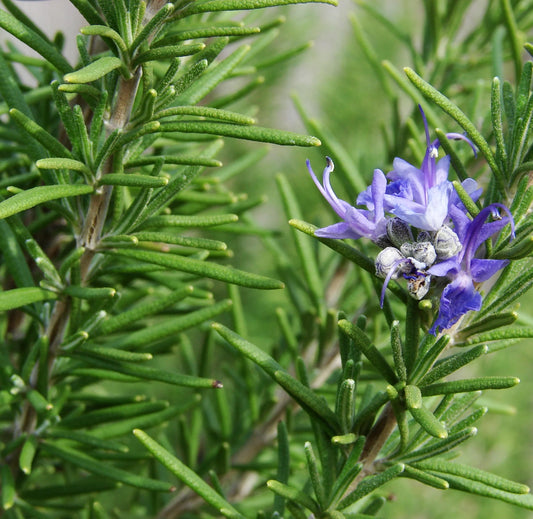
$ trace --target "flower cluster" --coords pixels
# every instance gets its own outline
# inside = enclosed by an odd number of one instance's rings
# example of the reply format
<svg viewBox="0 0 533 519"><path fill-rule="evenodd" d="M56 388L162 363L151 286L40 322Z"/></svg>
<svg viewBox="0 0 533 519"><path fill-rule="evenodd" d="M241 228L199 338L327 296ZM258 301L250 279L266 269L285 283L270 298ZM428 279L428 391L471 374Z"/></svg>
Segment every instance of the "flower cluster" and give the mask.
<svg viewBox="0 0 533 519"><path fill-rule="evenodd" d="M426 119L422 111L426 134L427 148L421 167L417 168L399 157L393 160L393 170L386 175L379 169L375 169L371 185L357 197L355 207L337 197L330 184L330 176L334 168L333 161L328 157L321 184L307 161L307 167L316 185L324 197L343 221L315 231L315 236L330 238L369 238L382 249L375 259L376 274L385 279L381 299L382 305L387 284L393 279L403 278L412 297L421 300L431 291L441 290L439 313L430 331L435 335L439 329L447 329L469 310L480 310L482 299L473 284L487 280L507 264L507 260L484 259L476 257L483 242L510 224L514 236L514 223L509 210L501 204L491 204L471 219L448 177L450 159L448 155L438 161L439 140L431 141ZM475 202L482 193L475 180L469 178L462 182L462 187ZM471 142L461 134L449 133L446 138L465 140L474 148Z"/></svg>

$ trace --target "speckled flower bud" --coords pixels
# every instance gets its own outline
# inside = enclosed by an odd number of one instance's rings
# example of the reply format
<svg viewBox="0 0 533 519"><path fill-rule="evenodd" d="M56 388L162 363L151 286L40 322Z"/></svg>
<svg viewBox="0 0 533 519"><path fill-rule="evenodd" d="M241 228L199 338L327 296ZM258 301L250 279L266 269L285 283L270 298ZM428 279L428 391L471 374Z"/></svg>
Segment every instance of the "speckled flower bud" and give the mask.
<svg viewBox="0 0 533 519"><path fill-rule="evenodd" d="M420 242L433 242L433 233L423 230L418 232L417 237L417 241Z"/></svg>
<svg viewBox="0 0 533 519"><path fill-rule="evenodd" d="M419 275L415 277L408 280L407 284L409 292L414 299L421 300L428 292L430 287L431 275Z"/></svg>
<svg viewBox="0 0 533 519"><path fill-rule="evenodd" d="M399 268L400 262L398 261L405 259L404 255L395 247L387 247L380 252L376 258L375 263L376 271L376 275L385 279L391 270L396 268L396 272L392 275L392 279L397 279L398 275L403 271Z"/></svg>
<svg viewBox="0 0 533 519"><path fill-rule="evenodd" d="M407 257L411 257L425 265L424 269L432 265L435 261L437 257L434 247L431 242L406 242L400 247L400 251Z"/></svg>
<svg viewBox="0 0 533 519"><path fill-rule="evenodd" d="M413 236L409 225L403 221L399 218L395 217L388 220L387 223L387 234L391 242L395 247L399 248L403 243L413 241Z"/></svg>
<svg viewBox="0 0 533 519"><path fill-rule="evenodd" d="M448 226L442 226L435 234L433 245L438 258L442 260L450 258L462 250L462 245L456 233Z"/></svg>

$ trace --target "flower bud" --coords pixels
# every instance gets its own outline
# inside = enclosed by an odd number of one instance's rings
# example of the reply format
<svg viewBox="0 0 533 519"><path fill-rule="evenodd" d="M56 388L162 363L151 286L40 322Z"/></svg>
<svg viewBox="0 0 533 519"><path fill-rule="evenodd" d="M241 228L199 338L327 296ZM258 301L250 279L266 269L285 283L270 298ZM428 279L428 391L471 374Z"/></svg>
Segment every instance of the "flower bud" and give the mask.
<svg viewBox="0 0 533 519"><path fill-rule="evenodd" d="M430 287L431 275L426 275L422 274L415 277L408 279L407 284L408 289L411 296L420 301L428 292Z"/></svg>
<svg viewBox="0 0 533 519"><path fill-rule="evenodd" d="M391 242L394 246L399 248L403 243L413 241L413 236L409 225L399 218L395 217L387 220L387 234Z"/></svg>
<svg viewBox="0 0 533 519"><path fill-rule="evenodd" d="M397 279L398 275L404 270L399 268L401 261L406 259L404 255L400 251L394 247L387 247L380 252L376 258L375 263L376 271L376 275L385 279L391 270L395 268L396 272L392 275L392 279Z"/></svg>
<svg viewBox="0 0 533 519"><path fill-rule="evenodd" d="M462 245L456 233L449 227L444 225L436 232L433 244L436 254L439 259L447 259L459 253L462 249Z"/></svg>
<svg viewBox="0 0 533 519"><path fill-rule="evenodd" d="M411 257L420 262L424 264L424 268L431 266L435 261L437 257L434 247L431 242L406 242L400 247L400 251L407 257Z"/></svg>

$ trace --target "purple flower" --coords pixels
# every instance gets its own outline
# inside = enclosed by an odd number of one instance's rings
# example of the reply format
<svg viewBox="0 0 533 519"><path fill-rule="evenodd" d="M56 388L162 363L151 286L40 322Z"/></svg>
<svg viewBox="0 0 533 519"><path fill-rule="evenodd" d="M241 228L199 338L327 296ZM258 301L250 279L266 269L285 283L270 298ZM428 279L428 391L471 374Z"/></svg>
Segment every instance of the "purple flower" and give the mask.
<svg viewBox="0 0 533 519"><path fill-rule="evenodd" d="M323 172L323 179L321 184L314 173L308 159L306 163L313 180L320 192L343 221L315 231L315 235L320 237L340 239L347 238L357 239L365 236L373 241L379 241L386 233L386 221L384 211L384 198L387 182L384 174L379 170L375 169L372 183L366 193L365 203L368 209L357 209L345 201L338 198L332 188L330 182L330 175L334 168L333 161L327 156L327 165Z"/></svg>
<svg viewBox="0 0 533 519"><path fill-rule="evenodd" d="M508 264L508 260L481 259L475 257L477 250L484 241L502 230L507 224L511 224L512 232L510 236L514 236L514 223L511 213L504 205L495 203L483 209L471 222L464 213L462 217L457 216L455 231L461 241L462 247L458 254L432 266L427 270L428 274L438 276L448 276L453 280L444 288L440 302L439 314L430 332L435 335L438 328L445 329L456 323L460 317L470 310L480 310L482 302L481 295L475 290L474 283L486 281ZM507 213L508 217L503 218L499 215L498 208ZM497 220L490 222L486 222L490 214Z"/></svg>
<svg viewBox="0 0 533 519"><path fill-rule="evenodd" d="M430 231L436 231L442 226L449 216L449 207L453 191L453 184L447 180L450 161L449 155L437 162L439 144L439 140L430 141L429 131L426 117L421 107L420 108L424 122L427 146L425 155L420 169L399 158L394 159L392 171L386 177L394 182L390 185L402 183L401 189L394 193L385 195L386 209L407 223L419 229ZM449 133L446 138L465 140L474 148L470 140L461 134ZM471 182L467 186L471 188Z"/></svg>

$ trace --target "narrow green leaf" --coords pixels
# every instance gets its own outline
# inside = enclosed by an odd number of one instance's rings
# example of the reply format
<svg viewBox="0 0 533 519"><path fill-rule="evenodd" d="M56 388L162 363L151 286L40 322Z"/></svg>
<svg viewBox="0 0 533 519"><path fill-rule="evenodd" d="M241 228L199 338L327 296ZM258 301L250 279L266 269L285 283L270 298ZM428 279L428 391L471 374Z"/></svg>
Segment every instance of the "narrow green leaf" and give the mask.
<svg viewBox="0 0 533 519"><path fill-rule="evenodd" d="M153 355L150 353L142 353L126 351L114 348L93 346L84 346L77 347L76 351L77 351L86 355L93 356L97 358L107 359L130 362L144 362L152 359Z"/></svg>
<svg viewBox="0 0 533 519"><path fill-rule="evenodd" d="M132 54L141 44L149 39L153 39L157 33L158 29L165 23L165 19L173 12L175 6L171 3L167 3L158 9L158 11L151 18L137 35L131 45L129 50Z"/></svg>
<svg viewBox="0 0 533 519"><path fill-rule="evenodd" d="M163 370L149 366L130 363L93 358L83 354L76 353L71 355L75 358L81 359L90 364L123 374L146 380L163 382L168 384L186 387L201 388L222 388L221 382L217 380L192 376Z"/></svg>
<svg viewBox="0 0 533 519"><path fill-rule="evenodd" d="M19 460L19 466L23 473L27 475L31 473L33 461L37 450L37 437L31 433L25 440L20 453Z"/></svg>
<svg viewBox="0 0 533 519"><path fill-rule="evenodd" d="M208 134L269 143L280 145L295 146L319 146L320 142L316 137L308 136L292 132L256 126L244 125L238 125L227 123L222 123L207 121L189 121L167 122L162 121L160 129L161 132L174 132L185 133Z"/></svg>
<svg viewBox="0 0 533 519"><path fill-rule="evenodd" d="M441 490L445 490L449 488L449 483L445 480L436 476L425 471L409 465L405 465L404 471L401 475L408 478L416 480L422 483L433 487Z"/></svg>
<svg viewBox="0 0 533 519"><path fill-rule="evenodd" d="M40 169L65 169L79 172L88 177L92 176L91 170L83 163L77 160L60 157L55 158L49 158L41 159L36 162L36 166Z"/></svg>
<svg viewBox="0 0 533 519"><path fill-rule="evenodd" d="M64 286L63 292L68 295L72 297L83 299L94 300L92 299L112 298L116 296L117 290L111 287L88 287L72 285Z"/></svg>
<svg viewBox="0 0 533 519"><path fill-rule="evenodd" d="M174 406L169 406L168 408L158 412L146 414L129 419L125 419L118 422L111 423L107 423L103 426L94 428L91 433L100 438L104 439L116 437L120 437L126 434L130 434L135 427L152 428L168 422L175 419L179 415L185 413L192 408L198 405L201 400L201 396L195 393L185 404Z"/></svg>
<svg viewBox="0 0 533 519"><path fill-rule="evenodd" d="M403 351L400 328L400 322L396 320L392 322L391 331L391 347L393 354L395 369L399 379L402 381L407 381L407 372L406 367L404 362Z"/></svg>
<svg viewBox="0 0 533 519"><path fill-rule="evenodd" d="M56 47L44 39L37 33L29 27L24 24L12 15L4 10L0 10L0 27L1 27L34 50L44 58L61 73L66 73L71 71L72 67L63 56L56 48Z"/></svg>
<svg viewBox="0 0 533 519"><path fill-rule="evenodd" d="M133 59L133 65L136 66L153 61L160 61L174 59L180 57L193 55L200 52L205 49L205 44L200 42L196 43L186 44L179 44L154 48L141 53Z"/></svg>
<svg viewBox="0 0 533 519"><path fill-rule="evenodd" d="M449 434L447 438L440 440L434 440L417 450L398 457L401 460L410 463L434 457L449 451L461 443L476 435L478 430L474 427L471 427L453 434Z"/></svg>
<svg viewBox="0 0 533 519"><path fill-rule="evenodd" d="M182 236L171 233L152 231L141 231L131 235L140 241L157 242L201 249L217 251L224 251L228 248L226 243L221 241L204 238L196 237Z"/></svg>
<svg viewBox="0 0 533 519"><path fill-rule="evenodd" d="M1 488L1 494L2 510L9 510L14 505L16 494L15 483L9 465L3 463L0 467L0 474L2 483Z"/></svg>
<svg viewBox="0 0 533 519"><path fill-rule="evenodd" d="M101 78L112 71L115 70L123 65L122 59L112 56L108 56L99 58L88 65L73 72L68 73L64 76L64 80L68 83L81 83L83 84L91 82Z"/></svg>
<svg viewBox="0 0 533 519"><path fill-rule="evenodd" d="M488 376L483 377L450 381L432 384L421 388L422 394L425 396L448 394L494 389L505 389L513 387L519 383L520 379L510 376Z"/></svg>
<svg viewBox="0 0 533 519"><path fill-rule="evenodd" d="M127 334L120 339L112 343L113 346L121 348L133 349L145 347L167 337L177 336L180 333L190 328L201 324L230 309L232 305L232 301L228 299L216 303L207 307L170 319L155 326L146 327ZM181 289L177 291L184 293Z"/></svg>
<svg viewBox="0 0 533 519"><path fill-rule="evenodd" d="M276 6L303 3L324 3L336 6L337 4L336 0L226 0L222 1L218 0L209 0L196 4L189 4L180 15L182 17L200 13L222 11L257 9Z"/></svg>
<svg viewBox="0 0 533 519"><path fill-rule="evenodd" d="M355 405L355 394L356 384L353 379L344 379L340 385L336 409L336 414L338 415L341 429L345 434L350 432L353 425Z"/></svg>
<svg viewBox="0 0 533 519"><path fill-rule="evenodd" d="M354 491L341 501L338 508L342 510L347 508L357 501L361 499L389 481L400 475L404 470L405 466L402 462L397 464L376 475L368 477L362 480Z"/></svg>
<svg viewBox="0 0 533 519"><path fill-rule="evenodd" d="M78 451L67 447L45 441L41 443L43 450L47 451L50 455L55 456L68 463L72 464L99 476L121 482L127 485L152 491L167 492L172 491L172 485L168 483L133 474L124 470L114 467L108 463L104 463Z"/></svg>
<svg viewBox="0 0 533 519"><path fill-rule="evenodd" d="M505 180L501 171L495 160L494 155L488 143L474 125L460 109L445 96L424 80L410 68L407 67L403 70L409 79L426 97L430 99L453 118L457 121L460 126L467 132L468 136L476 145L484 156L495 177L501 188L505 187Z"/></svg>
<svg viewBox="0 0 533 519"><path fill-rule="evenodd" d="M467 326L460 329L454 340L454 345L461 344L465 339L483 332L491 332L495 329L513 324L518 319L518 312L502 312L504 313L494 314L489 317L479 319ZM478 341L474 339L475 342L484 342L482 341Z"/></svg>
<svg viewBox="0 0 533 519"><path fill-rule="evenodd" d="M319 514L319 507L315 500L303 492L295 488L274 480L270 480L266 482L268 487L277 494L289 500L297 503L306 508L315 514Z"/></svg>
<svg viewBox="0 0 533 519"><path fill-rule="evenodd" d="M441 459L428 459L414 464L416 468L449 474L456 475L466 479L479 482L499 490L515 494L527 494L530 490L528 486L504 478L483 470L466 465Z"/></svg>
<svg viewBox="0 0 533 519"><path fill-rule="evenodd" d="M65 416L61 422L61 426L65 428L76 429L86 429L100 424L119 421L133 417L141 417L144 415L162 410L167 408L169 404L165 401L140 401L142 402L129 403L109 406L86 412L82 415Z"/></svg>
<svg viewBox="0 0 533 519"><path fill-rule="evenodd" d="M212 326L222 337L244 355L258 365L275 380L296 400L323 420L327 424L328 428L337 428L337 419L334 413L329 408L324 400L316 395L312 390L290 375L269 355L253 344L247 341L221 324L215 322Z"/></svg>
<svg viewBox="0 0 533 519"><path fill-rule="evenodd" d="M155 177L147 175L135 174L129 174L111 173L105 175L98 181L98 185L114 185L136 187L141 187L154 188L166 186L168 183L168 177Z"/></svg>
<svg viewBox="0 0 533 519"><path fill-rule="evenodd" d="M143 227L154 227L159 228L168 227L183 227L187 228L198 227L208 227L237 222L239 219L238 215L232 214L216 214L214 215L166 215L156 216L148 219L143 223Z"/></svg>
<svg viewBox="0 0 533 519"><path fill-rule="evenodd" d="M502 167L507 165L508 156L506 148L503 127L502 96L502 90L500 78L494 76L491 89L491 115L492 125L496 142L497 156L500 160Z"/></svg>
<svg viewBox="0 0 533 519"><path fill-rule="evenodd" d="M61 185L40 186L32 188L14 195L0 203L0 219L3 219L46 202L66 197L77 196L92 193L94 187L86 185L73 185L59 184Z"/></svg>
<svg viewBox="0 0 533 519"><path fill-rule="evenodd" d="M460 199L465 206L469 214L473 217L477 216L480 210L476 204L469 195L459 182L454 180L452 183L455 190Z"/></svg>
<svg viewBox="0 0 533 519"><path fill-rule="evenodd" d="M12 119L26 132L35 139L54 156L61 157L72 158L71 152L47 131L40 126L29 117L14 107L9 112Z"/></svg>
<svg viewBox="0 0 533 519"><path fill-rule="evenodd" d="M4 311L41 301L49 300L59 298L57 293L37 287L24 287L22 288L14 289L2 292L0 292L0 311Z"/></svg>
<svg viewBox="0 0 533 519"><path fill-rule="evenodd" d="M22 497L31 502L35 500L48 500L67 496L67 497L79 495L109 491L117 488L118 483L107 480L103 480L101 477L84 475L80 480L75 482L59 485L39 486L38 488L24 489Z"/></svg>
<svg viewBox="0 0 533 519"><path fill-rule="evenodd" d="M179 105L195 105L215 88L219 84L230 75L235 68L243 59L250 50L248 44L240 47L218 64L211 64L207 70L196 81L180 94L176 101ZM205 50L207 54L212 47L214 52L219 52L230 40L226 38L218 40L216 44L209 47Z"/></svg>
<svg viewBox="0 0 533 519"><path fill-rule="evenodd" d="M109 27L104 25L91 25L86 27L82 27L80 30L81 34L88 35L97 35L103 38L108 38L112 40L116 43L119 50L124 56L128 51L127 47L121 36L116 31Z"/></svg>
<svg viewBox="0 0 533 519"><path fill-rule="evenodd" d="M306 442L304 446L308 469L311 481L317 501L321 509L325 509L327 507L325 490L318 464L318 459L317 459L310 442Z"/></svg>
<svg viewBox="0 0 533 519"><path fill-rule="evenodd" d="M179 479L188 486L208 503L217 509L220 513L232 519L247 519L235 509L219 494L214 490L192 470L156 442L140 429L135 429L133 432L136 437L154 457Z"/></svg>
<svg viewBox="0 0 533 519"><path fill-rule="evenodd" d="M167 117L186 116L192 116L205 117L239 124L250 125L255 123L255 119L251 117L234 112L205 106L176 106L157 112L154 117L160 119Z"/></svg>
<svg viewBox="0 0 533 519"><path fill-rule="evenodd" d="M80 444L105 450L106 451L112 451L125 453L129 450L127 446L121 443L107 439L105 440L86 432L61 429L47 429L45 436L48 438L70 440Z"/></svg>
<svg viewBox="0 0 533 519"><path fill-rule="evenodd" d="M428 351L424 351L421 349L419 358L413 369L413 370L408 379L409 382L413 383L417 383L419 379L425 375L439 356L449 343L450 337L446 335L442 335L429 349ZM429 334L425 336L430 340L434 340L432 335Z"/></svg>
<svg viewBox="0 0 533 519"><path fill-rule="evenodd" d="M428 409L424 407L420 390L417 386L407 385L405 388L405 393L406 403L410 413L418 424L429 434L434 437L443 439L448 437L448 433L445 427Z"/></svg>
<svg viewBox="0 0 533 519"><path fill-rule="evenodd" d="M273 279L224 266L194 259L165 253L147 251L122 249L120 250L112 250L106 251L106 254L111 254L121 257L125 257L185 272L251 288L266 289L279 289L284 287L283 283Z"/></svg>
<svg viewBox="0 0 533 519"><path fill-rule="evenodd" d="M519 328L515 327L514 328L503 330L495 330L466 339L467 340L459 344L460 346L465 345L470 345L480 343L499 341L503 341L507 339L518 339L533 338L533 327L523 327ZM489 351L493 351L492 347L489 345Z"/></svg>
<svg viewBox="0 0 533 519"><path fill-rule="evenodd" d="M385 379L389 384L393 385L397 383L398 379L396 375L381 352L371 342L367 335L359 328L348 321L344 319L339 321L338 325L349 337L353 339L357 347L360 348L363 353L375 368Z"/></svg>
<svg viewBox="0 0 533 519"><path fill-rule="evenodd" d="M111 317L100 325L99 333L106 335L113 332L126 327L134 323L138 323L143 318L158 313L186 297L191 294L194 290L192 286L185 286L180 289L173 291L167 295L162 297L161 296L147 302L143 302L131 309Z"/></svg>
<svg viewBox="0 0 533 519"><path fill-rule="evenodd" d="M452 373L488 352L488 347L484 345L479 345L465 352L462 352L443 359L430 370L418 383L420 387L428 385Z"/></svg>
<svg viewBox="0 0 533 519"><path fill-rule="evenodd" d="M31 272L22 249L10 225L4 220L0 220L0 250L2 251L3 259L6 268L12 277L17 287L30 287L35 285Z"/></svg>
<svg viewBox="0 0 533 519"><path fill-rule="evenodd" d="M450 485L450 488L467 492L471 494L478 495L495 499L524 508L528 510L533 510L533 494L515 494L502 491L481 483L449 474L437 473L441 477L447 480Z"/></svg>

